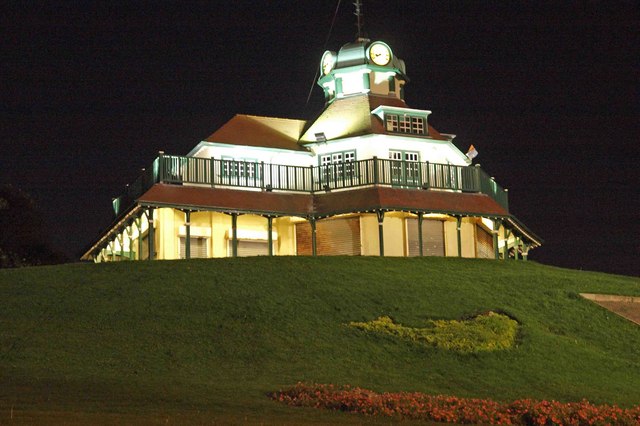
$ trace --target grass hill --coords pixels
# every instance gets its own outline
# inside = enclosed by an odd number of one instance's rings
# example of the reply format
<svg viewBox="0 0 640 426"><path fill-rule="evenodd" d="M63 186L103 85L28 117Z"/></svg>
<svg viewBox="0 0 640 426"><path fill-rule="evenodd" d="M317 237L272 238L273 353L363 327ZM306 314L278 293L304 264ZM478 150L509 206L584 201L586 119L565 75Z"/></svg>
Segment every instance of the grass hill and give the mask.
<svg viewBox="0 0 640 426"><path fill-rule="evenodd" d="M379 391L409 391L506 400L525 397L575 401L585 398L595 403L616 403L624 407L640 403L640 327L578 296L582 292L640 296L640 280L636 278L562 269L529 262L509 262L446 258L262 257L252 258L69 265L0 270L0 425L7 421L59 423L115 422L226 423L355 423L362 420L354 416L281 406L264 395L299 381L355 385ZM430 319L459 319L490 310L503 311L520 322L516 348L496 352L461 354L416 345L384 335L368 334L347 325L354 321L370 321L385 315L406 326L421 327Z"/></svg>

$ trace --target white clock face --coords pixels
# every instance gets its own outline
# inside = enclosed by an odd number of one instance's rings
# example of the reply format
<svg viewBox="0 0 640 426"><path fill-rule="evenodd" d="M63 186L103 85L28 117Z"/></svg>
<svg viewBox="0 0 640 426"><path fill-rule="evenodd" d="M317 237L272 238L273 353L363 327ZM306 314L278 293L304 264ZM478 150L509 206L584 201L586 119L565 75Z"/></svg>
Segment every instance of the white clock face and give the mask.
<svg viewBox="0 0 640 426"><path fill-rule="evenodd" d="M375 43L370 46L369 51L369 56L372 62L380 66L384 66L388 64L391 60L391 52L389 48L385 44L379 43Z"/></svg>
<svg viewBox="0 0 640 426"><path fill-rule="evenodd" d="M321 65L321 70L323 75L326 75L330 73L334 66L335 62L335 58L333 53L329 51L328 51L326 52L325 52L322 58Z"/></svg>

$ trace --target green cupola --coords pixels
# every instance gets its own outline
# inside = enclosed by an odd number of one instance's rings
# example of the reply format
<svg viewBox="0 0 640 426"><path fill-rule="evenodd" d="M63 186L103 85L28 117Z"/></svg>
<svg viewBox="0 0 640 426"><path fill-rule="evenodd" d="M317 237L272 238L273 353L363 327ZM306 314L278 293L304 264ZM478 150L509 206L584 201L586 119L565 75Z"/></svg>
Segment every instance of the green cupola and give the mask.
<svg viewBox="0 0 640 426"><path fill-rule="evenodd" d="M327 51L323 54L320 66L320 77L317 84L323 88L326 103L330 103L337 99L353 95L370 94L393 97L404 100L403 87L407 80L404 61L394 56L390 47L382 41L371 41L367 39L359 38L354 42L346 44L337 52Z"/></svg>

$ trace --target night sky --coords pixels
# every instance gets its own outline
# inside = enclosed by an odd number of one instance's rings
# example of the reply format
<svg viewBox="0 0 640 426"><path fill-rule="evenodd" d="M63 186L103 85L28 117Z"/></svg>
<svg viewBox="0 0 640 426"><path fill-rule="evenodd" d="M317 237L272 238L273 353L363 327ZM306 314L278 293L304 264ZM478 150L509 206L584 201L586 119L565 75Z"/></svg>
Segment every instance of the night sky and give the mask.
<svg viewBox="0 0 640 426"><path fill-rule="evenodd" d="M53 245L75 259L112 220L111 202L161 151L182 156L236 113L293 118L311 118L324 106L321 90L316 85L306 103L324 49L336 50L357 36L352 1L342 1L330 37L329 31L338 0L244 1L223 2L34 2L10 1L1 7L1 69L0 183L10 183L31 194L46 217ZM529 257L544 264L640 276L640 177L636 163L640 157L640 10L637 2L581 1L421 1L364 0L364 29L370 39L387 41L396 55L405 60L410 81L405 90L409 107L431 110L430 123L441 132L456 134L455 144L464 152L472 143L480 153L475 160L510 193L510 211L546 242Z"/></svg>

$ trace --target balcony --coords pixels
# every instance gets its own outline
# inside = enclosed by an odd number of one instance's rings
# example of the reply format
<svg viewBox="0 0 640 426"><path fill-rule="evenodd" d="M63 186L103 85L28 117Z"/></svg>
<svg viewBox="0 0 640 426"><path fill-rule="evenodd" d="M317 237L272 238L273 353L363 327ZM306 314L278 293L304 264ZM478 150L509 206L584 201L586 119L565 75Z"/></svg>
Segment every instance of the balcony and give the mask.
<svg viewBox="0 0 640 426"><path fill-rule="evenodd" d="M129 185L123 195L113 200L114 212L118 215L132 205L136 199L156 183L234 188L242 190L317 193L352 189L369 186L387 186L400 188L448 191L464 193L482 193L487 195L508 211L508 193L479 167L459 166L444 164L381 159L377 158L319 166L297 166L219 159L162 155L155 159L151 168L144 171L133 184Z"/></svg>

